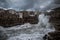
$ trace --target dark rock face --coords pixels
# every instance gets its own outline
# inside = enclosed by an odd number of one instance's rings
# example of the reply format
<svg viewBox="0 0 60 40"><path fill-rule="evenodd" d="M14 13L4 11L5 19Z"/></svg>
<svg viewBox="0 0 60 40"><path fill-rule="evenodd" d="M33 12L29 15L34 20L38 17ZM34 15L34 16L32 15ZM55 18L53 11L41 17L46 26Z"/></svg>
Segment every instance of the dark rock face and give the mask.
<svg viewBox="0 0 60 40"><path fill-rule="evenodd" d="M52 32L48 33L49 37L48 35L48 40L60 40L60 31L54 31L56 32Z"/></svg>
<svg viewBox="0 0 60 40"><path fill-rule="evenodd" d="M55 10L51 12L50 24L51 23L54 25L55 29L60 31L60 7L52 10Z"/></svg>
<svg viewBox="0 0 60 40"><path fill-rule="evenodd" d="M46 39L51 40L60 40L60 6L59 8L51 9L54 11L52 11L48 14L47 15L51 16L49 22L54 26L56 31L55 32L51 32L47 34L49 35L43 37Z"/></svg>
<svg viewBox="0 0 60 40"><path fill-rule="evenodd" d="M49 22L53 25L54 25L55 29L60 31L60 7L56 8L51 10L54 10L48 13L45 14L49 16L50 16L50 18Z"/></svg>
<svg viewBox="0 0 60 40"><path fill-rule="evenodd" d="M0 12L0 25L3 26L12 26L18 24L16 22L18 21L17 17L18 19L17 15L13 14L8 12L8 10L2 10L4 11Z"/></svg>
<svg viewBox="0 0 60 40"><path fill-rule="evenodd" d="M37 15L35 15L33 14L35 13L33 11L27 12L29 11L18 11L18 12L14 10L11 9L9 10L0 9L0 26L7 27L15 26L16 25L20 25L25 23L36 24L38 23L38 19ZM33 16L29 16L32 15L33 15Z"/></svg>

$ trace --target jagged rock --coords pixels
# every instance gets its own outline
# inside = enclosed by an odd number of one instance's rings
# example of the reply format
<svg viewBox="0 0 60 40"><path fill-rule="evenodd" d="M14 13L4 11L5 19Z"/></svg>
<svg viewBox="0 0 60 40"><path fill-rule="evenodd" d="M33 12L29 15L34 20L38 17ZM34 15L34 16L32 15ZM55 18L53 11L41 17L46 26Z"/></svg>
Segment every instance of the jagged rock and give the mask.
<svg viewBox="0 0 60 40"><path fill-rule="evenodd" d="M54 10L46 14L50 16L50 18L49 22L54 26L55 30L54 32L50 32L43 37L44 40L47 40L45 39L50 40L60 40L60 7L56 8L51 10Z"/></svg>
<svg viewBox="0 0 60 40"><path fill-rule="evenodd" d="M53 31L55 32L50 32L43 37L44 40L60 40L60 31Z"/></svg>
<svg viewBox="0 0 60 40"><path fill-rule="evenodd" d="M45 14L49 16L50 16L50 18L49 22L53 25L54 25L54 26L56 30L60 30L60 7L53 9L51 9L52 11L48 13Z"/></svg>
<svg viewBox="0 0 60 40"><path fill-rule="evenodd" d="M46 35L48 34L44 35L43 40L47 40L48 38L47 39L48 35Z"/></svg>
<svg viewBox="0 0 60 40"><path fill-rule="evenodd" d="M56 32L52 32L48 33L49 37L48 35L48 40L60 40L60 31L54 31Z"/></svg>
<svg viewBox="0 0 60 40"><path fill-rule="evenodd" d="M25 23L36 24L38 23L38 16L33 13L35 12L31 11L30 12L26 11L17 11L10 9L8 10L0 9L0 26L6 27L17 26L15 25L20 25ZM31 16L32 15L34 16Z"/></svg>
<svg viewBox="0 0 60 40"><path fill-rule="evenodd" d="M51 16L50 21L54 26L56 30L60 30L60 7L52 10L55 10L53 11Z"/></svg>

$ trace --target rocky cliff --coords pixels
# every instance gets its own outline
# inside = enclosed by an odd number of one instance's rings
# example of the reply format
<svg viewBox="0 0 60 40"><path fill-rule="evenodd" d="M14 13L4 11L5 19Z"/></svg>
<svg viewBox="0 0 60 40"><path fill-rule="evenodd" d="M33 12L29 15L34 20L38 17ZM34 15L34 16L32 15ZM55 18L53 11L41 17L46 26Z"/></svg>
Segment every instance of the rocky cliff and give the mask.
<svg viewBox="0 0 60 40"><path fill-rule="evenodd" d="M7 27L11 27L16 25L20 25L25 23L36 24L38 23L38 15L35 14L35 12L31 11L30 12L26 11L21 11L9 10L0 9L0 26ZM49 15L50 17L50 18L49 22L54 26L55 30L54 32L50 32L42 38L44 38L44 40L47 38L49 40L60 40L60 6L59 8L51 9L54 10L50 12L45 15Z"/></svg>
<svg viewBox="0 0 60 40"><path fill-rule="evenodd" d="M47 36L46 34L44 38L47 38L49 40L60 40L60 6L59 8L51 9L54 11L48 12L50 13L46 14L50 16L50 18L49 22L54 26L55 30L54 32L49 32Z"/></svg>
<svg viewBox="0 0 60 40"><path fill-rule="evenodd" d="M38 23L38 19L37 15L35 15L33 11L27 12L29 11L16 11L12 9L4 10L5 9L0 9L0 26L7 27L11 27L16 25L20 25L25 23L36 24Z"/></svg>

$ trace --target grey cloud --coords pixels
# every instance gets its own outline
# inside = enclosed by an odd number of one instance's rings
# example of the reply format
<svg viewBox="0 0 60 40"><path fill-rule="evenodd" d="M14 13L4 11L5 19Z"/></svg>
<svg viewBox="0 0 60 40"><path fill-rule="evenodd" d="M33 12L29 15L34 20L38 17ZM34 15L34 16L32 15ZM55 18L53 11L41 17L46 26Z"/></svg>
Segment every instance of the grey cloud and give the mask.
<svg viewBox="0 0 60 40"><path fill-rule="evenodd" d="M46 10L51 8L57 5L55 3L56 1L53 0L0 0L0 7L3 7L3 8L12 8L17 10L27 10L27 9L34 9L34 10L37 9L37 10ZM43 6L45 7L43 8ZM41 6L42 8L40 8ZM53 1L54 1L54 2ZM58 1L57 1L58 2ZM50 2L50 3L49 3ZM59 4L60 5L60 4ZM58 5L57 6L58 6Z"/></svg>

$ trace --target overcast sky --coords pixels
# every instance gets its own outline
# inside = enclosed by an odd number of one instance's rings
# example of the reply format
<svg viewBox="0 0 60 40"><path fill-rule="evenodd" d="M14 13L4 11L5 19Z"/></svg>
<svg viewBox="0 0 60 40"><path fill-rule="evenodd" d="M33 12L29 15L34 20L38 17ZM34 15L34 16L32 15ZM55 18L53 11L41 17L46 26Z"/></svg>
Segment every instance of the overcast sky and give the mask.
<svg viewBox="0 0 60 40"><path fill-rule="evenodd" d="M18 10L44 10L49 9L56 6L56 4L54 4L54 1L56 0L0 0L0 7L6 8L10 8ZM60 6L59 4L58 6ZM59 2L59 1L58 0L58 2Z"/></svg>

